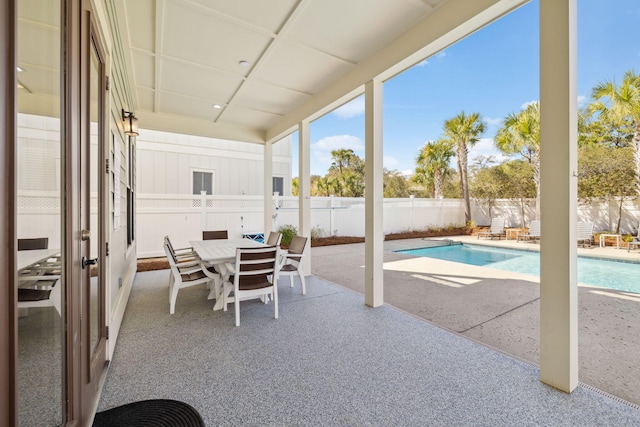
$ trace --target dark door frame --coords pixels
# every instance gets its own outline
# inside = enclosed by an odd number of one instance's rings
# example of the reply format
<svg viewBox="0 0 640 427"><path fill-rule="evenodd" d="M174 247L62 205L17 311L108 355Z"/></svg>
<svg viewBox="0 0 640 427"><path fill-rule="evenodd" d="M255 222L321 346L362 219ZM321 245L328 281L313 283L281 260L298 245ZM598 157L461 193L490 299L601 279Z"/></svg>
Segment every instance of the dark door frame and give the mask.
<svg viewBox="0 0 640 427"><path fill-rule="evenodd" d="M85 1L82 12L81 37L82 90L81 109L81 133L80 160L77 165L82 179L79 187L81 204L77 207L79 215L79 226L74 234L78 236L83 229L90 230L91 238L81 242L80 256L88 258L96 255L98 259L97 269L98 299L97 313L98 329L98 340L94 349L91 341L92 327L91 323L92 313L90 290L91 275L89 267L81 269L80 293L81 297L81 311L88 314L81 320L80 347L82 372L81 399L83 425L89 423L97 405L106 368L107 350L106 328L105 255L105 170L105 149L108 145L107 139L108 119L106 106L108 97L106 82L107 55L97 22L89 1ZM91 115L92 105L91 94L92 86L97 83L98 94L97 117L97 147L98 157L95 170L91 170L91 123L94 119ZM90 210L91 192L91 176L97 177L97 229L91 229L91 214ZM99 62L98 82L91 82L92 58L94 52ZM96 254L91 253L90 242L97 240Z"/></svg>
<svg viewBox="0 0 640 427"><path fill-rule="evenodd" d="M0 135L0 164L4 177L0 182L0 218L4 219L0 224L0 283L4 284L0 288L0 396L0 424L8 426L17 426L17 379L16 375L17 357L17 303L16 280L16 222L15 218L16 194L15 162L16 156L16 0L0 0L0 100L0 115L3 120Z"/></svg>

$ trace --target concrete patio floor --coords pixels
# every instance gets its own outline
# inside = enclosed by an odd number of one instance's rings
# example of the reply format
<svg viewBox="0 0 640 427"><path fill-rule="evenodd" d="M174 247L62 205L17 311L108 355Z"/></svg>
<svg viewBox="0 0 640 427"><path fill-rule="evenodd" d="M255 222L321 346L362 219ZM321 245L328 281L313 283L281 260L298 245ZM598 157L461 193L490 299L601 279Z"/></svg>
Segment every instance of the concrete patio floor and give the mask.
<svg viewBox="0 0 640 427"><path fill-rule="evenodd" d="M538 277L440 260L410 256L392 251L399 249L425 247L423 239L385 241L384 266L384 298L386 303L449 330L537 365L539 360L539 281ZM581 382L611 394L636 405L640 405L640 295L579 285L579 377ZM364 243L336 246L314 247L311 251L312 274L364 294ZM605 257L640 260L638 251L627 253L626 249L604 248L578 248L578 254ZM469 236L451 237L451 239L469 243L539 250L539 244L500 240L484 240Z"/></svg>

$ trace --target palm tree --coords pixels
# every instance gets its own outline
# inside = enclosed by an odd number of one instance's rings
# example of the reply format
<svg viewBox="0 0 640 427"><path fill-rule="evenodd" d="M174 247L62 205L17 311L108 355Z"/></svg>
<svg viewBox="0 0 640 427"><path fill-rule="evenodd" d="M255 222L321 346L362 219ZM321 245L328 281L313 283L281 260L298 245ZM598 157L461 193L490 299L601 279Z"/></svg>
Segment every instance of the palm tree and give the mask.
<svg viewBox="0 0 640 427"><path fill-rule="evenodd" d="M434 188L434 198L443 198L443 191L444 179L450 174L449 161L456 155L452 144L449 140L439 139L441 140L427 142L421 150L416 160L417 165L416 172L418 182L433 182Z"/></svg>
<svg viewBox="0 0 640 427"><path fill-rule="evenodd" d="M540 107L539 102L534 102L519 112L509 114L504 120L502 126L498 131L494 140L496 147L503 153L508 155L515 154L520 154L532 166L534 173L534 180L536 191L536 219L539 219L540 215L539 203L540 199Z"/></svg>
<svg viewBox="0 0 640 427"><path fill-rule="evenodd" d="M634 132L632 140L632 144L634 151L634 159L636 176L640 178L640 76L630 69L625 74L621 85L617 87L614 81L608 81L598 84L592 91L592 97L594 101L590 106L591 112L598 113L606 118L617 120L632 119ZM636 191L640 196L640 180L636 184Z"/></svg>
<svg viewBox="0 0 640 427"><path fill-rule="evenodd" d="M312 195L316 196L329 196L331 193L331 186L327 178L328 177L318 177L314 184L315 189L314 190L315 194Z"/></svg>
<svg viewBox="0 0 640 427"><path fill-rule="evenodd" d="M467 116L463 110L459 115L445 122L444 129L444 134L457 148L457 158L460 181L460 186L462 195L465 201L465 221L468 223L471 219L470 198L469 194L468 173L468 161L467 157L469 148L474 146L479 141L480 137L484 132L485 126L480 117L479 113L473 113Z"/></svg>
<svg viewBox="0 0 640 427"><path fill-rule="evenodd" d="M352 149L339 149L331 151L332 159L333 160L330 169L337 170L340 176L344 174L344 169L350 168L349 167L355 154Z"/></svg>
<svg viewBox="0 0 640 427"><path fill-rule="evenodd" d="M339 197L343 197L346 189L345 175L349 170L355 156L353 149L338 149L331 151L332 159L332 163L329 169L329 175L332 175L329 179L331 185Z"/></svg>

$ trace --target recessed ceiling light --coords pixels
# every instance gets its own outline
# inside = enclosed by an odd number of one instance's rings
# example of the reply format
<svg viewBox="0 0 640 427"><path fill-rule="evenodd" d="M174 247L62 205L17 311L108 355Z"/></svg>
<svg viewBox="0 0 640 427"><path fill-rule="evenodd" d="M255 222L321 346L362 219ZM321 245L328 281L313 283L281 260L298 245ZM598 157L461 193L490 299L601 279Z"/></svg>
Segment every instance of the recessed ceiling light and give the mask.
<svg viewBox="0 0 640 427"><path fill-rule="evenodd" d="M247 67L249 66L249 62L245 60L241 60L240 62L239 60L239 65L243 67Z"/></svg>
<svg viewBox="0 0 640 427"><path fill-rule="evenodd" d="M22 69L24 68L18 67L16 68L17 72L23 72L26 70Z"/></svg>
<svg viewBox="0 0 640 427"><path fill-rule="evenodd" d="M211 106L215 109L221 109L222 107L222 106L218 104L214 104Z"/></svg>

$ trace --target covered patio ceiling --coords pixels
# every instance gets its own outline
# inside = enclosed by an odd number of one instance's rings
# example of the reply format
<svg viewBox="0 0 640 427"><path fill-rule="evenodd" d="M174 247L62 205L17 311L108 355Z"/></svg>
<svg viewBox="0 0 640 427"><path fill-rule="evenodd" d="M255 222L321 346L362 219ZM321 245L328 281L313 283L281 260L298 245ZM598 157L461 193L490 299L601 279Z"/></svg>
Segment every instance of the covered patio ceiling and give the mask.
<svg viewBox="0 0 640 427"><path fill-rule="evenodd" d="M523 4L526 0L282 0L258 1L190 0L114 0L114 7L134 104L130 107L139 118L142 128L262 143L276 140L292 132L302 120L313 120L362 93L364 83L373 79L386 80Z"/></svg>

